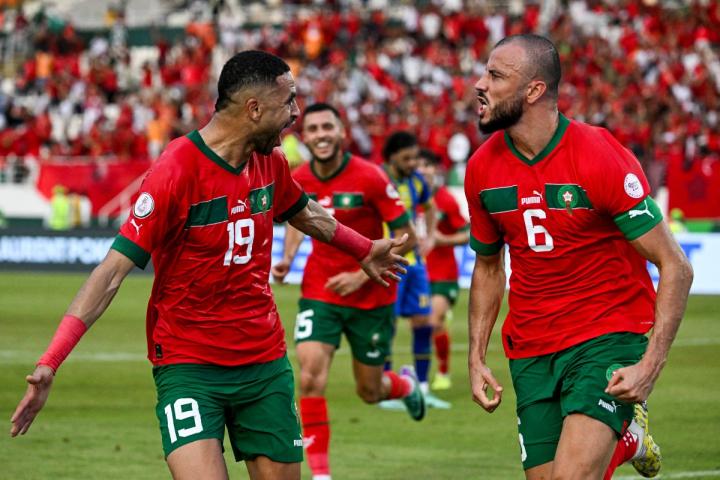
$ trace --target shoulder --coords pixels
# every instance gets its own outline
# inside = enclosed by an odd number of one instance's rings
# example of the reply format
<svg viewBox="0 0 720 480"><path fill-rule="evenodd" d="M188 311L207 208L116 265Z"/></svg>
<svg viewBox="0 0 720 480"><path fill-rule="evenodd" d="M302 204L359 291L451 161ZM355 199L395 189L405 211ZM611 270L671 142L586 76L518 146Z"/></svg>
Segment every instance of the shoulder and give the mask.
<svg viewBox="0 0 720 480"><path fill-rule="evenodd" d="M570 139L574 153L582 159L580 169L593 174L599 174L619 168L623 169L640 166L633 153L616 139L610 131L603 127L590 125L574 120L569 126Z"/></svg>
<svg viewBox="0 0 720 480"><path fill-rule="evenodd" d="M568 138L575 149L586 150L590 152L594 152L595 156L599 153L614 152L625 149L606 128L600 126L596 126L573 120L569 125L567 130Z"/></svg>
<svg viewBox="0 0 720 480"><path fill-rule="evenodd" d="M200 153L197 148L187 137L183 136L172 140L158 158L151 166L148 172L147 176L164 180L165 181L182 182L196 178L197 172L197 160Z"/></svg>
<svg viewBox="0 0 720 480"><path fill-rule="evenodd" d="M468 167L474 166L493 159L507 148L504 139L504 131L499 131L494 133L484 142L478 148L469 159L468 163Z"/></svg>
<svg viewBox="0 0 720 480"><path fill-rule="evenodd" d="M381 167L362 157L354 155L352 155L348 163L347 172L356 175L361 175L365 178L374 179L381 179L385 180L388 179L386 172Z"/></svg>
<svg viewBox="0 0 720 480"><path fill-rule="evenodd" d="M312 174L310 166L310 162L305 162L296 167L292 172L292 176L297 180L306 179L311 178Z"/></svg>

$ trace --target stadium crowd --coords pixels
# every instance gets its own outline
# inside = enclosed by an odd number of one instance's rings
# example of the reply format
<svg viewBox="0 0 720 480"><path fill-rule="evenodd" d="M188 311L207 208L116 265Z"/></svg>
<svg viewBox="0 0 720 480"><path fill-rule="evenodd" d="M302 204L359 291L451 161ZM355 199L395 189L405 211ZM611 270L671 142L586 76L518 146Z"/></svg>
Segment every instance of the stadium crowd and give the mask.
<svg viewBox="0 0 720 480"><path fill-rule="evenodd" d="M264 49L287 59L296 75L301 102L325 101L341 106L350 131L350 150L380 162L383 141L390 130L405 129L415 132L423 145L440 155L444 163L461 162L484 140L476 128L474 83L482 71L488 50L505 35L524 32L546 33L560 48L564 80L559 103L561 111L570 117L607 127L641 159L654 188L664 183L664 167L672 156L688 162L720 160L720 58L720 2L713 0L677 2L575 1L555 9L528 1L520 10L488 6L485 1L404 3L368 2L366 6L295 5L292 9L268 8L269 24L251 24L243 8L230 1L192 3L185 34L176 44L158 36L150 55L147 48L129 48L121 10L108 18L108 35L83 42L71 24L41 13L26 19L21 10L3 11L5 76L0 91L0 155L44 159L68 156L156 157L169 140L207 121L213 109L212 93L218 66L233 52L243 49ZM299 157L290 141L288 156L295 162Z"/></svg>

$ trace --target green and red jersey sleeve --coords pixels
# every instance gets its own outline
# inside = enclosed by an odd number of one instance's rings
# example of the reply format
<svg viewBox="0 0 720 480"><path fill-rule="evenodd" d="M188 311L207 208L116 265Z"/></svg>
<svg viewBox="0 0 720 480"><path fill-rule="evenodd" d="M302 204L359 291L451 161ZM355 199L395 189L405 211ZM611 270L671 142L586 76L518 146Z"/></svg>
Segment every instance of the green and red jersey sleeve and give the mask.
<svg viewBox="0 0 720 480"><path fill-rule="evenodd" d="M591 188L594 194L593 203L598 210L609 215L628 240L634 240L647 232L663 220L662 214L659 208L650 195L650 186L640 164L633 154L619 143L606 129L597 128L605 145L600 146L604 154L602 162L591 167L594 171L588 177L596 182Z"/></svg>
<svg viewBox="0 0 720 480"><path fill-rule="evenodd" d="M142 183L128 218L121 227L112 247L129 258L140 268L145 268L154 251L183 229L187 214L187 206L185 200L185 188L180 169L170 159L169 153L165 158L161 157L146 175Z"/></svg>
<svg viewBox="0 0 720 480"><path fill-rule="evenodd" d="M480 179L476 177L481 174L477 165L480 161L478 156L474 155L470 161L466 172L465 185L465 190L470 216L471 233L470 246L478 255L493 255L497 253L502 249L503 243L503 237L501 232L482 202L479 193L482 189L479 183Z"/></svg>

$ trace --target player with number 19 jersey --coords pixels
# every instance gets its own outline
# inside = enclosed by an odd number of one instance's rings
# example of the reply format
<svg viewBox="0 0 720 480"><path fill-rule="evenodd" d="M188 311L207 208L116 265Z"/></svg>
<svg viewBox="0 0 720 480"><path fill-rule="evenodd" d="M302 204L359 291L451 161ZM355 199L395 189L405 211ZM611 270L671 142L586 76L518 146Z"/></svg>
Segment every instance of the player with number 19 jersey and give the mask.
<svg viewBox="0 0 720 480"><path fill-rule="evenodd" d="M383 222L392 229L404 226L409 222L409 217L396 189L381 168L359 157L346 153L338 171L329 178L320 178L313 169L313 161L302 165L293 172L294 179L301 185L308 195L329 211L339 221L371 239L383 238ZM313 239L312 248L304 270L302 286L302 298L361 309L373 309L393 304L396 299L396 286L385 287L374 282L368 282L351 294L343 296L326 288L327 281L337 274L357 270L357 262L350 256L331 246Z"/></svg>
<svg viewBox="0 0 720 480"><path fill-rule="evenodd" d="M302 189L292 178L285 158L278 149L268 156L255 153L246 164L234 169L206 145L198 132L194 131L172 142L146 175L132 213L122 227L112 247L132 259L140 268L144 268L152 254L155 277L147 312L148 357L154 365L192 363L234 366L269 362L285 355L284 333L269 284L273 227L273 221L285 221L304 208L308 200Z"/></svg>
<svg viewBox="0 0 720 480"><path fill-rule="evenodd" d="M601 335L616 332L646 333L654 323L655 292L643 258L628 241L643 235L662 220L662 215L650 196L648 183L638 161L604 129L569 120L560 114L558 129L546 148L533 159L527 159L516 149L507 133L497 131L473 155L468 164L465 186L471 217L471 247L480 255L493 255L508 243L511 261L509 312L501 330L506 354L511 359L533 357L559 351Z"/></svg>

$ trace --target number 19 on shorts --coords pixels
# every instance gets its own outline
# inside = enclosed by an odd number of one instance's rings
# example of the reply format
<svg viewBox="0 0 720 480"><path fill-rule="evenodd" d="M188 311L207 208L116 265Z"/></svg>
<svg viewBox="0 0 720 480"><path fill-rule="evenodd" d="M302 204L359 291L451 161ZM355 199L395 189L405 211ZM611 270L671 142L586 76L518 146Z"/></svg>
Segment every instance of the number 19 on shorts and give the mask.
<svg viewBox="0 0 720 480"><path fill-rule="evenodd" d="M167 421L169 434L171 443L175 443L179 437L187 437L199 433L203 431L203 427L198 404L196 400L191 398L181 398L176 400L173 404L168 404L164 409ZM188 428L181 428L176 430L175 424L175 420L179 421L188 419L192 418L194 422L192 426Z"/></svg>

